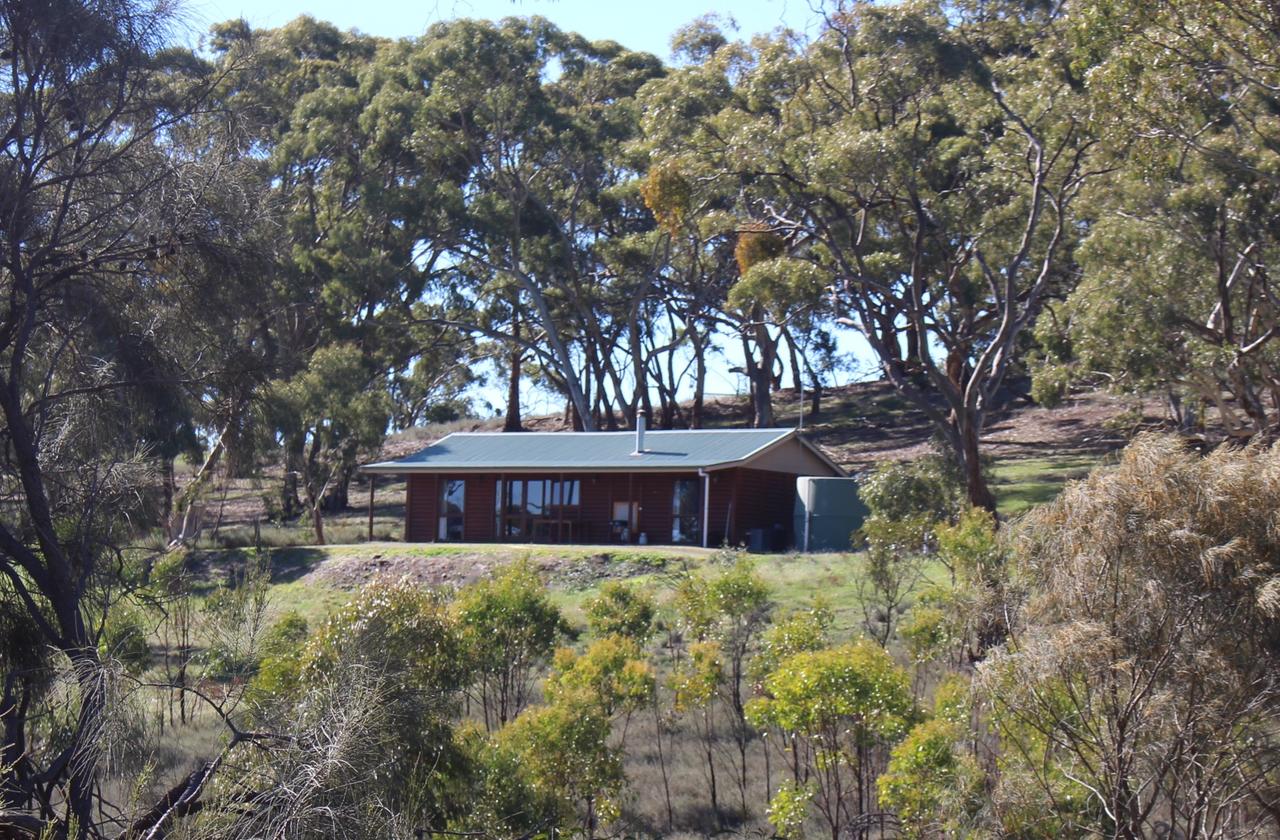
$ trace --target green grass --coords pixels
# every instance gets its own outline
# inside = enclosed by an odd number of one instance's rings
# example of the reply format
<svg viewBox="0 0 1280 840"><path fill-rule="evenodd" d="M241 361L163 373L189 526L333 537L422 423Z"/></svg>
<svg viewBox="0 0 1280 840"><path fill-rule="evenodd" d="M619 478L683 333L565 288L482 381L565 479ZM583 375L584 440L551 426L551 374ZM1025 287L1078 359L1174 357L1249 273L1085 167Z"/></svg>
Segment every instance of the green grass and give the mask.
<svg viewBox="0 0 1280 840"><path fill-rule="evenodd" d="M501 560L552 558L567 561L596 557L606 552L617 561L628 565L622 573L627 579L652 590L660 602L668 601L683 574L711 575L723 567L717 552L700 548L602 547L580 546L502 546L363 544L281 548L270 551L274 582L271 589L271 610L277 614L295 610L314 624L352 598L352 591L301 577L308 571L325 562L365 557L389 551L427 561L434 558L491 551ZM823 593L835 610L837 629L849 632L862 617L858 585L862 560L859 553L824 553L820 554L771 554L747 555L771 588L780 611L807 605L815 593ZM574 624L583 624L582 604L597 594L607 577L596 577L585 583L552 579L551 598ZM944 570L935 563L926 568L926 578L940 580ZM228 550L221 559L231 561L234 553Z"/></svg>
<svg viewBox="0 0 1280 840"><path fill-rule="evenodd" d="M1104 457L1089 455L1065 455L1034 459L999 460L992 468L992 490L996 497L999 513L1006 516L1017 516L1033 506L1053 501L1068 481L1084 478L1095 467L1105 463Z"/></svg>
<svg viewBox="0 0 1280 840"><path fill-rule="evenodd" d="M273 585L270 590L270 608L273 614L277 616L290 612L296 612L303 616L313 626L351 600L354 593L315 582L291 581Z"/></svg>

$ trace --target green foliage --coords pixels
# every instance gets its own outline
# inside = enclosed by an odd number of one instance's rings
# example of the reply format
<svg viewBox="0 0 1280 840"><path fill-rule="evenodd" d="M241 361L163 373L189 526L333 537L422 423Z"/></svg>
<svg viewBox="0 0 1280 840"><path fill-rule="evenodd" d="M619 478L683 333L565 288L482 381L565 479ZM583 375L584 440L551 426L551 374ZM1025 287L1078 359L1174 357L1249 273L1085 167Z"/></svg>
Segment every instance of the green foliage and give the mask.
<svg viewBox="0 0 1280 840"><path fill-rule="evenodd" d="M621 713L630 713L646 706L652 698L656 685L656 678L652 667L644 658L642 650L634 639L621 636L608 636L595 640L581 656L568 649L558 651L546 683L546 691L552 703L569 703L584 700L597 705L608 718Z"/></svg>
<svg viewBox="0 0 1280 840"><path fill-rule="evenodd" d="M745 254L739 252L738 259L755 260L730 290L727 301L728 306L747 313L757 305L781 319L788 313L800 311L822 296L825 276L809 262L782 257L764 258L759 245L752 245Z"/></svg>
<svg viewBox="0 0 1280 840"><path fill-rule="evenodd" d="M482 832L490 837L509 838L531 836L559 824L559 804L554 790L536 789L527 772L523 755L505 743L499 743L480 727L463 722L454 732L455 747L462 760L452 772L435 774L432 781L440 789L436 793L436 799L455 804L457 813L447 814L447 830L459 832Z"/></svg>
<svg viewBox="0 0 1280 840"><path fill-rule="evenodd" d="M975 760L962 752L963 728L952 721L936 718L916 725L892 751L887 769L878 779L879 801L884 808L898 814L906 837L922 838L939 836L958 837L975 836L973 828L974 819L982 805L982 778Z"/></svg>
<svg viewBox="0 0 1280 840"><path fill-rule="evenodd" d="M714 699L719 688L724 683L724 668L720 646L714 642L697 642L689 646L688 656L677 663L673 669L670 682L674 695L674 704L678 712L706 708Z"/></svg>
<svg viewBox="0 0 1280 840"><path fill-rule="evenodd" d="M803 830L808 818L810 805L817 788L812 784L799 784L791 780L781 785L770 799L767 811L768 822L773 826L777 836L786 840L798 840L804 836Z"/></svg>
<svg viewBox="0 0 1280 840"><path fill-rule="evenodd" d="M939 558L963 580L970 582L991 585L1003 580L1006 558L1005 549L997 534L995 517L989 512L979 508L970 508L961 513L954 525L940 525L934 530Z"/></svg>
<svg viewBox="0 0 1280 840"><path fill-rule="evenodd" d="M261 649L263 656L277 656L290 654L301 649L307 638L309 630L307 621L299 612L291 610L281 615L269 629L263 638Z"/></svg>
<svg viewBox="0 0 1280 840"><path fill-rule="evenodd" d="M301 674L306 683L318 681L338 670L364 665L376 673L385 675L396 699L444 712L454 707L457 693L469 675L464 639L438 596L422 588L406 584L372 584L318 627L308 640L303 655Z"/></svg>
<svg viewBox="0 0 1280 840"><path fill-rule="evenodd" d="M1068 366L1047 361L1043 361L1031 367L1032 378L1031 396L1037 405L1046 408L1055 408L1061 404L1068 394L1073 377L1071 370Z"/></svg>
<svg viewBox="0 0 1280 840"><path fill-rule="evenodd" d="M645 643L653 633L656 605L652 595L634 585L622 581L610 580L602 585L598 594L584 605L588 626L592 633L598 637L621 636L632 639L641 644Z"/></svg>
<svg viewBox="0 0 1280 840"><path fill-rule="evenodd" d="M763 681L763 696L752 699L746 706L746 717L756 728L773 728L787 736L793 762L811 782L809 789L784 788L778 792L777 812L790 826L798 823L798 797L803 794L826 821L833 837L841 835L853 790L864 790L869 781L867 754L871 748L900 740L917 718L906 674L881 646L865 639L841 646L797 653L781 661Z"/></svg>
<svg viewBox="0 0 1280 840"><path fill-rule="evenodd" d="M929 518L923 514L914 514L901 519L888 519L882 514L873 514L863 524L856 536L865 541L866 549L863 559L864 573L859 582L867 632L882 645L886 645L897 630L898 618L906 606L907 599L923 575L925 557L932 537Z"/></svg>
<svg viewBox="0 0 1280 840"><path fill-rule="evenodd" d="M222 679L250 676L258 665L259 645L266 626L266 611L270 580L269 557L261 552L252 552L244 559L244 566L206 596L201 609L203 629L209 640L201 658L210 675Z"/></svg>
<svg viewBox="0 0 1280 840"><path fill-rule="evenodd" d="M148 639L149 633L144 616L139 610L126 608L122 605L108 614L99 642L99 651L103 659L110 659L118 661L129 671L136 674L143 672L152 663L153 655Z"/></svg>
<svg viewBox="0 0 1280 840"><path fill-rule="evenodd" d="M937 719L962 727L968 723L973 710L973 701L972 686L970 680L960 674L949 674L940 681L934 692L934 714Z"/></svg>
<svg viewBox="0 0 1280 840"><path fill-rule="evenodd" d="M562 821L590 827L600 820L607 822L617 815L617 800L623 781L621 755L609 742L611 731L609 718L597 704L568 700L526 709L513 722L498 733L497 740L500 748L510 752L536 795L549 798L558 804Z"/></svg>
<svg viewBox="0 0 1280 840"><path fill-rule="evenodd" d="M955 642L950 613L934 604L920 601L913 605L899 625L898 632L914 662L925 663L942 658Z"/></svg>
<svg viewBox="0 0 1280 840"><path fill-rule="evenodd" d="M859 487L859 495L874 515L890 522L922 516L928 522L949 520L963 507L963 488L953 467L943 456L927 455L908 462L886 462L879 465Z"/></svg>
<svg viewBox="0 0 1280 840"><path fill-rule="evenodd" d="M740 645L745 643L744 634L763 625L772 606L769 587L756 573L751 560L739 559L727 570L708 578L691 575L684 578L677 587L674 603L681 622L693 638L702 639L713 637Z"/></svg>
<svg viewBox="0 0 1280 840"><path fill-rule="evenodd" d="M526 560L505 566L488 578L472 584L459 593L451 607L479 683L480 698L487 723L501 725L514 718L529 701L536 673L550 660L558 639L569 630L560 612L548 597L542 581L533 565Z"/></svg>
<svg viewBox="0 0 1280 840"><path fill-rule="evenodd" d="M826 598L821 594L815 594L809 608L793 610L773 623L762 634L759 653L753 658L750 668L752 676L757 682L762 680L784 660L798 653L819 650L827 646L831 627L834 617Z"/></svg>
<svg viewBox="0 0 1280 840"><path fill-rule="evenodd" d="M851 727L856 740L871 738L893 741L904 735L914 716L914 707L906 674L881 647L864 639L853 643L823 650L798 653L784 660L764 680L766 696L748 703L748 716L756 726L773 726L785 731L817 737ZM839 750L839 744L823 743L822 750Z"/></svg>
<svg viewBox="0 0 1280 840"><path fill-rule="evenodd" d="M309 629L305 618L295 611L290 611L279 617L264 636L261 646L262 659L250 683L246 697L254 705L261 706L271 703L285 703L296 700L300 696L303 656L309 636Z"/></svg>
<svg viewBox="0 0 1280 840"><path fill-rule="evenodd" d="M250 682L245 695L246 699L252 706L261 708L277 704L286 705L295 701L300 697L303 686L302 679L302 651L300 647L297 651L289 652L282 651L264 658Z"/></svg>

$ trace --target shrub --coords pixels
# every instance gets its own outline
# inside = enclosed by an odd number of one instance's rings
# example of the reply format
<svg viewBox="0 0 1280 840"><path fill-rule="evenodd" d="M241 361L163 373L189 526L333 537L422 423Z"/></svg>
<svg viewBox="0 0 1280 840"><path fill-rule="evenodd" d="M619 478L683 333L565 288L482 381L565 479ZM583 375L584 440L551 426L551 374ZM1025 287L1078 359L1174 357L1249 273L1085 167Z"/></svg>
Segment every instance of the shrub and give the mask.
<svg viewBox="0 0 1280 840"><path fill-rule="evenodd" d="M105 658L117 660L130 672L139 673L147 669L152 660L152 651L148 641L148 631L140 611L121 606L108 613L105 625L99 643L99 652Z"/></svg>
<svg viewBox="0 0 1280 840"><path fill-rule="evenodd" d="M760 682L784 660L798 653L819 650L827 646L829 633L834 617L828 602L822 595L817 594L807 609L796 610L785 615L762 633L760 651L751 662L750 672L754 680Z"/></svg>
<svg viewBox="0 0 1280 840"><path fill-rule="evenodd" d="M555 702L575 695L596 704L608 717L623 712L632 712L644 706L652 698L656 683L654 672L634 639L618 636L608 636L597 640L580 656L567 648L557 652L552 673L547 677L547 695Z"/></svg>
<svg viewBox="0 0 1280 840"><path fill-rule="evenodd" d="M973 759L958 752L956 745L963 737L963 729L951 721L937 718L916 725L892 751L886 772L878 780L879 800L883 807L896 813L901 821L904 837L964 836L963 826L971 822L981 805L981 774Z"/></svg>
<svg viewBox="0 0 1280 840"><path fill-rule="evenodd" d="M656 606L652 596L631 584L615 580L606 582L601 588L599 594L586 603L585 612L589 629L598 637L621 636L633 639L642 645L653 634Z"/></svg>
<svg viewBox="0 0 1280 840"><path fill-rule="evenodd" d="M778 837L784 840L797 840L804 836L803 830L816 789L814 783L800 784L790 781L783 784L771 798L767 810L768 821L773 826Z"/></svg>
<svg viewBox="0 0 1280 840"><path fill-rule="evenodd" d="M935 660L943 656L953 642L952 623L947 612L935 605L926 603L917 603L909 611L899 626L899 634L913 660L919 664Z"/></svg>
<svg viewBox="0 0 1280 840"><path fill-rule="evenodd" d="M941 455L931 454L907 462L885 462L876 467L859 488L860 496L873 515L892 522L921 516L930 521L950 520L964 505L964 486L954 466Z"/></svg>
<svg viewBox="0 0 1280 840"><path fill-rule="evenodd" d="M386 674L396 699L415 704L423 703L440 710L451 709L459 686L466 684L468 673L462 638L440 599L431 592L409 584L373 584L364 588L354 600L338 610L310 637L303 655L302 678L315 680L344 667L367 666L375 673Z"/></svg>
<svg viewBox="0 0 1280 840"><path fill-rule="evenodd" d="M617 798L623 783L621 752L609 744L612 727L606 714L596 704L567 701L527 709L497 735L498 744L516 758L516 764L526 775L534 792L558 803L562 822L581 824L590 837L599 823L611 821L618 813Z"/></svg>
<svg viewBox="0 0 1280 840"><path fill-rule="evenodd" d="M539 574L529 562L521 561L499 570L492 578L474 583L461 591L452 608L478 680L476 690L486 724L490 729L504 725L515 717L529 702L537 674L550 659L558 640L569 630L559 610L550 600Z"/></svg>
<svg viewBox="0 0 1280 840"><path fill-rule="evenodd" d="M867 753L876 746L894 743L908 731L916 715L906 674L881 647L866 639L848 645L799 653L782 661L764 680L764 696L750 701L746 716L757 727L773 727L789 736L794 761L807 765L806 776L814 782L812 802L836 838L847 825L851 799L871 796L873 782ZM795 807L785 796L778 808L790 814Z"/></svg>
<svg viewBox="0 0 1280 840"><path fill-rule="evenodd" d="M994 515L987 510L971 507L964 511L953 525L941 525L934 529L939 559L964 582L992 585L1003 579L1006 558L1004 547L998 537Z"/></svg>

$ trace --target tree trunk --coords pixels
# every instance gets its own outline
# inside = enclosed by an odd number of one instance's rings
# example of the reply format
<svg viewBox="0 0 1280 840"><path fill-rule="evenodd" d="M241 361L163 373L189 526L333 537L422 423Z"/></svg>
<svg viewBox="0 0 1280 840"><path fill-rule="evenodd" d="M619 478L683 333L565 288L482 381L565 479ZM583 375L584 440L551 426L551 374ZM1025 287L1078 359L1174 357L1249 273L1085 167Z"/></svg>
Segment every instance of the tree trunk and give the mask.
<svg viewBox="0 0 1280 840"><path fill-rule="evenodd" d="M707 371L704 340L701 334L691 329L690 333L693 342L695 358L695 379L689 426L693 429L700 429L703 425L705 390Z"/></svg>
<svg viewBox="0 0 1280 840"><path fill-rule="evenodd" d="M341 513L349 508L349 495L350 483L354 474L355 466L343 466L338 474L331 482L320 502L320 509L327 513Z"/></svg>
<svg viewBox="0 0 1280 840"><path fill-rule="evenodd" d="M166 537L172 540L172 522L174 511L174 502L176 490L176 482L174 464L174 458L166 455L162 460L162 518L166 531Z"/></svg>
<svg viewBox="0 0 1280 840"><path fill-rule="evenodd" d="M964 473L968 498L971 505L988 510L994 514L996 510L996 503L983 474L980 457L978 432L974 418L960 415L958 419L961 448L960 452Z"/></svg>
<svg viewBox="0 0 1280 840"><path fill-rule="evenodd" d="M302 471L305 454L305 440L303 436L298 435L289 439L286 443L284 473L282 481L280 502L282 519L288 521L297 518L301 513L302 505L298 495L298 476Z"/></svg>
<svg viewBox="0 0 1280 840"><path fill-rule="evenodd" d="M522 349L518 343L513 343L509 359L509 376L506 413L503 432L524 432L521 421L520 388L521 369L523 360ZM513 320L513 337L518 341L520 333L520 326L518 310Z"/></svg>
<svg viewBox="0 0 1280 840"><path fill-rule="evenodd" d="M320 505L314 504L312 507L312 513L313 527L317 545L326 545L324 530L323 512Z"/></svg>
<svg viewBox="0 0 1280 840"><path fill-rule="evenodd" d="M577 379L577 370L567 346L557 331L557 321L553 316L549 305L540 288L527 276L517 273L517 280L533 300L542 328L551 347L554 358L560 367L569 399L573 402L586 431L596 431L595 425L590 415L588 400Z"/></svg>

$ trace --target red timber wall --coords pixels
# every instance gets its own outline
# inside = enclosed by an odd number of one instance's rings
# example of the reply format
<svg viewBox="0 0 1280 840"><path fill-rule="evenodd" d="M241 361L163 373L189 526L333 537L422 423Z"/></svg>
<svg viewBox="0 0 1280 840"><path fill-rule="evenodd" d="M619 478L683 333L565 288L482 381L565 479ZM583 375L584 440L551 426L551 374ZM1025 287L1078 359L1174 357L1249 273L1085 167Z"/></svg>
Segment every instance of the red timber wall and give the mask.
<svg viewBox="0 0 1280 840"><path fill-rule="evenodd" d="M599 544L612 542L610 524L614 502L633 500L639 504L637 533L644 532L650 544L668 543L671 537L673 484L677 479L702 479L696 472L684 473L510 474L511 478L543 479L576 478L581 482L581 511L574 542ZM743 545L751 528L762 528L772 536L775 524L780 526L780 538L790 545L796 482L796 474L743 468L711 471L708 537L708 546ZM436 542L440 483L450 478L466 479L464 539L469 542L495 541L496 520L495 509L497 483L503 475L493 474L411 475L407 477L405 541L412 542Z"/></svg>
<svg viewBox="0 0 1280 840"><path fill-rule="evenodd" d="M495 528L496 485L495 477L484 475L408 475L407 480L405 542L435 542L438 537L438 512L441 484L452 477L466 479L464 510L464 534L467 541L483 542L492 540Z"/></svg>
<svg viewBox="0 0 1280 840"><path fill-rule="evenodd" d="M710 546L739 545L747 543L747 532L757 527L765 530L767 538L772 542L776 524L780 549L793 543L793 522L797 474L742 468L733 469L711 472L712 480L709 511L710 525Z"/></svg>
<svg viewBox="0 0 1280 840"><path fill-rule="evenodd" d="M434 541L436 534L436 524L438 501L438 477L433 475L411 475L406 476L405 533L404 538L406 542L425 542Z"/></svg>

